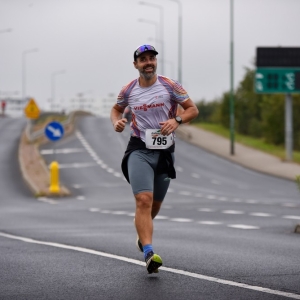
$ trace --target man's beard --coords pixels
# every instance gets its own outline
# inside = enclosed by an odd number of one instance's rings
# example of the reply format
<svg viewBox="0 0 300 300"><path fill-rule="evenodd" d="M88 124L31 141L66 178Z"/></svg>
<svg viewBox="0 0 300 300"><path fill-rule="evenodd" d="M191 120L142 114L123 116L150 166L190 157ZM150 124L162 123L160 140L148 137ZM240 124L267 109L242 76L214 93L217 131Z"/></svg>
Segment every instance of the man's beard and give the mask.
<svg viewBox="0 0 300 300"><path fill-rule="evenodd" d="M150 80L151 79L155 76L156 72L156 68L157 69L154 65L148 65L143 68L143 69L139 69L139 72L142 77L146 80ZM150 72L146 72L143 70L146 69L148 67L151 66L153 68L153 72L149 73Z"/></svg>

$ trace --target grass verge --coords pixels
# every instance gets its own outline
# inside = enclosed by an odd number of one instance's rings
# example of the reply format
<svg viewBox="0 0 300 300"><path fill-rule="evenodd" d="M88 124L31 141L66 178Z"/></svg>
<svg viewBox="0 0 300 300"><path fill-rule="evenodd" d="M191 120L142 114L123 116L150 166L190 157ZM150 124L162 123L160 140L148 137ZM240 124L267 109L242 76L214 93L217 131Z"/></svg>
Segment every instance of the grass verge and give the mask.
<svg viewBox="0 0 300 300"><path fill-rule="evenodd" d="M235 133L234 137L235 141L239 143L270 154L278 157L283 160L285 160L286 156L285 150L284 146L278 146L267 143L262 139L255 138ZM222 126L218 124L204 123L193 123L192 125L200 128L214 133L222 136L228 138L230 137L230 131ZM293 161L300 164L300 151L293 151Z"/></svg>

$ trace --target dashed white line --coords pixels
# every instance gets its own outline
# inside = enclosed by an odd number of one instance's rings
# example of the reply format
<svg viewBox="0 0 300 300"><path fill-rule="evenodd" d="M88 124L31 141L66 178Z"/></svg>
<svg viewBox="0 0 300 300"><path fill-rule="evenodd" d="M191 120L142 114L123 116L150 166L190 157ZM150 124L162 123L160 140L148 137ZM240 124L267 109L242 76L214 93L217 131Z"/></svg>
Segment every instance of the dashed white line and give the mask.
<svg viewBox="0 0 300 300"><path fill-rule="evenodd" d="M182 218L171 218L170 221L179 222L193 222L193 220L192 219Z"/></svg>
<svg viewBox="0 0 300 300"><path fill-rule="evenodd" d="M113 213L111 214L120 215L126 215L129 213L125 211L114 211L110 213Z"/></svg>
<svg viewBox="0 0 300 300"><path fill-rule="evenodd" d="M57 204L58 202L52 199L51 199L44 197L41 197L37 198L37 200L45 203L52 204Z"/></svg>
<svg viewBox="0 0 300 300"><path fill-rule="evenodd" d="M65 148L63 149L45 149L40 151L41 154L44 155L55 154L53 153L58 154L64 154L77 153L82 152L85 150L81 148Z"/></svg>
<svg viewBox="0 0 300 300"><path fill-rule="evenodd" d="M92 212L97 212L101 210L98 208L90 208L89 211Z"/></svg>
<svg viewBox="0 0 300 300"><path fill-rule="evenodd" d="M154 218L157 220L165 220L169 219L169 217L161 215L158 215Z"/></svg>
<svg viewBox="0 0 300 300"><path fill-rule="evenodd" d="M95 163L72 163L70 164L59 164L59 168L61 169L70 168L78 168L93 167L98 165Z"/></svg>
<svg viewBox="0 0 300 300"><path fill-rule="evenodd" d="M246 225L242 224L233 224L231 225L227 225L227 227L239 229L259 229L259 227L255 226Z"/></svg>
<svg viewBox="0 0 300 300"><path fill-rule="evenodd" d="M192 172L191 177L199 179L197 178L200 178L200 175L195 173L193 173Z"/></svg>
<svg viewBox="0 0 300 300"><path fill-rule="evenodd" d="M212 221L201 221L197 222L198 224L209 225L219 225L224 224L222 222Z"/></svg>
<svg viewBox="0 0 300 300"><path fill-rule="evenodd" d="M258 213L250 213L249 215L253 216L262 217L271 217L275 215L267 213L262 213L256 212Z"/></svg>
<svg viewBox="0 0 300 300"><path fill-rule="evenodd" d="M227 214L244 214L244 212L243 211L231 210L226 210L222 211L222 213Z"/></svg>

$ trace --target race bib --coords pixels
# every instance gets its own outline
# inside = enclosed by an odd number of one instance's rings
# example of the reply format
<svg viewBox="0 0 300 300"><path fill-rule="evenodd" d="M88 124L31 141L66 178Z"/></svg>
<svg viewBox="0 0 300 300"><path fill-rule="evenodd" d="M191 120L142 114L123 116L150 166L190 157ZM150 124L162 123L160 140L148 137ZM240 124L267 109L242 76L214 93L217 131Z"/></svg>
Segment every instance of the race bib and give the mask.
<svg viewBox="0 0 300 300"><path fill-rule="evenodd" d="M146 148L151 149L166 149L173 145L174 141L174 138L173 133L172 133L167 136L162 135L160 129L147 129L146 131L145 138Z"/></svg>

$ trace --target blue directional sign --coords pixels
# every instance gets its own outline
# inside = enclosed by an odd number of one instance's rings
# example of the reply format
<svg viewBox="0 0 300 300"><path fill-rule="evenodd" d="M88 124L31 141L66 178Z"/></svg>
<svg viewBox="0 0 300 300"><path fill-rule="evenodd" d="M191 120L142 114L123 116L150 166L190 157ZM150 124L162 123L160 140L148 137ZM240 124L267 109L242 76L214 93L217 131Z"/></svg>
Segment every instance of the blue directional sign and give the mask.
<svg viewBox="0 0 300 300"><path fill-rule="evenodd" d="M61 123L54 121L49 123L48 123L45 128L45 133L46 137L52 141L56 141L62 138L64 134L64 129Z"/></svg>

